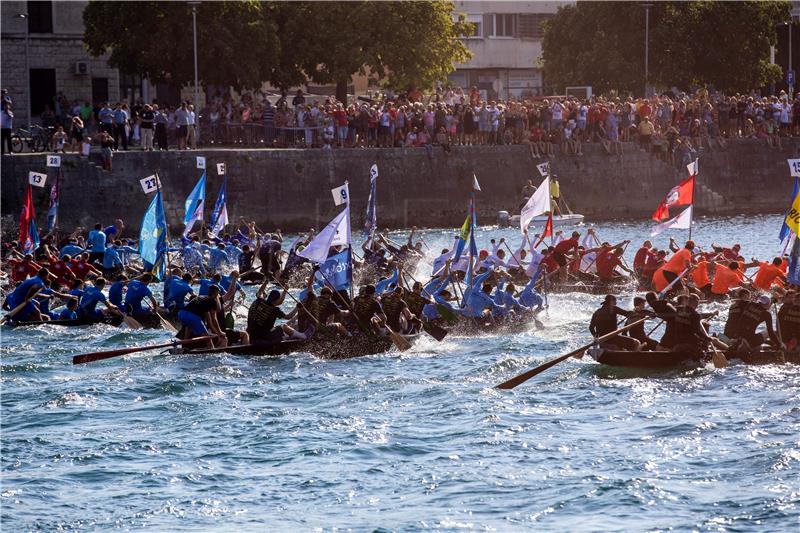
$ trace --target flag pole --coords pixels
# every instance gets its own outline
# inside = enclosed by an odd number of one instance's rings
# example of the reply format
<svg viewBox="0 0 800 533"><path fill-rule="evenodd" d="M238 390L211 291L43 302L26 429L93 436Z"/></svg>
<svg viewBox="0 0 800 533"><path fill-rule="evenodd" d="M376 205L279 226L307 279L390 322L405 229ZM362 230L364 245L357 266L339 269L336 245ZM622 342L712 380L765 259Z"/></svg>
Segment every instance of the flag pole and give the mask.
<svg viewBox="0 0 800 533"><path fill-rule="evenodd" d="M695 199L695 192L696 184L699 172L699 154L695 160L697 171L692 182L692 207ZM690 221L689 230L689 236L688 240L692 240L693 218L693 209L692 214Z"/></svg>

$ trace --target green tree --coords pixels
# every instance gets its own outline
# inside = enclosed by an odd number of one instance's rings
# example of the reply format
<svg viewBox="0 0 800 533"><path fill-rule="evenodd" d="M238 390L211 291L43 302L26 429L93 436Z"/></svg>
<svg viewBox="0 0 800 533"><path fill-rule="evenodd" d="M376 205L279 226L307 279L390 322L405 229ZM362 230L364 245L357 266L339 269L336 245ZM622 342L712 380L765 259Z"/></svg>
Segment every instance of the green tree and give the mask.
<svg viewBox="0 0 800 533"><path fill-rule="evenodd" d="M654 85L688 87L692 85L709 85L724 91L745 91L763 86L781 77L781 68L769 63L769 47L776 42L776 25L788 19L790 7L789 2L738 2L692 1L688 2L654 2L650 8L649 82ZM545 25L543 56L547 83L558 85L591 85L598 92L614 89L641 92L644 85L645 10L640 5L623 2L579 2L562 8Z"/></svg>
<svg viewBox="0 0 800 533"><path fill-rule="evenodd" d="M319 83L337 83L337 97L343 100L349 80L355 73L369 74L372 79L397 87L413 85L428 87L454 70L454 64L468 60L469 52L458 36L467 30L463 20L453 21L453 2L248 2L204 2L197 9L200 74L204 84L230 85L236 88L257 86L264 80L281 87L300 84L307 79ZM96 56L110 51L109 63L125 72L139 73L155 81L167 80L181 84L193 81L191 7L184 2L120 2L92 1L84 11L85 32L84 40L90 52Z"/></svg>

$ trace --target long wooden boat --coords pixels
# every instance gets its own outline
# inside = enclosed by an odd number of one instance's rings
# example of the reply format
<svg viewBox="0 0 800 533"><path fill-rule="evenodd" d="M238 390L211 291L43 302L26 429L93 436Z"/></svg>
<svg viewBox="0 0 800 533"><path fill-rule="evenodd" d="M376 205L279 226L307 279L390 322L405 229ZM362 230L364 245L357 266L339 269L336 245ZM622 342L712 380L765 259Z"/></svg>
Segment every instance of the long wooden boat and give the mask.
<svg viewBox="0 0 800 533"><path fill-rule="evenodd" d="M378 354L390 351L393 347L392 341L387 337L378 337L359 334L352 337L331 339L320 338L307 341L299 340L285 340L278 343L261 345L233 345L223 348L207 348L185 349L179 353L191 355L224 354L261 357L266 356L280 356L295 353L305 352L324 359L344 359ZM421 336L417 335L403 335L412 345Z"/></svg>
<svg viewBox="0 0 800 533"><path fill-rule="evenodd" d="M100 324L104 324L112 326L118 326L122 324L123 320L122 316L115 314L110 314L98 319L94 318L80 317L74 320L25 321L20 322L16 321L10 321L5 324L9 327L25 327L46 325L66 327L82 327ZM158 316L147 314L142 315L135 315L134 317L145 329L160 329L162 326ZM180 324L176 316L164 313L163 318L179 328Z"/></svg>
<svg viewBox="0 0 800 533"><path fill-rule="evenodd" d="M592 353L591 349L588 353L599 363L609 366L638 369L671 369L685 367L696 367L704 364L711 359L711 353L672 351L667 352L647 351L602 350ZM738 361L746 365L783 364L787 363L800 364L800 352L796 351L782 353L774 350L761 350L748 353L726 353L727 360Z"/></svg>

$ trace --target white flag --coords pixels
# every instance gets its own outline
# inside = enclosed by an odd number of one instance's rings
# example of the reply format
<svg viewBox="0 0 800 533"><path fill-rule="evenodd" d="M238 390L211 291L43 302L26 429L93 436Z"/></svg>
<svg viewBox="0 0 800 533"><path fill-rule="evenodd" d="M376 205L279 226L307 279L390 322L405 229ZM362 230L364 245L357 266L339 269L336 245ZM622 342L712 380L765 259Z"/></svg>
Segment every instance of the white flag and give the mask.
<svg viewBox="0 0 800 533"><path fill-rule="evenodd" d="M161 187L160 181L156 175L152 175L140 180L140 183L145 194L148 194L155 191Z"/></svg>
<svg viewBox="0 0 800 533"><path fill-rule="evenodd" d="M699 164L697 159L691 163L687 165L687 170L689 174L689 176L697 176L699 172Z"/></svg>
<svg viewBox="0 0 800 533"><path fill-rule="evenodd" d="M679 215L655 226L651 231L650 236L653 237L669 229L688 229L691 227L692 219L693 206L690 205Z"/></svg>
<svg viewBox="0 0 800 533"><path fill-rule="evenodd" d="M370 169L370 177L372 181L378 177L378 168L377 164L373 164Z"/></svg>
<svg viewBox="0 0 800 533"><path fill-rule="evenodd" d="M197 156L196 159L196 167L199 169L206 169L206 158L203 156Z"/></svg>
<svg viewBox="0 0 800 533"><path fill-rule="evenodd" d="M29 183L34 186L40 187L44 187L47 179L47 175L46 174L29 171Z"/></svg>
<svg viewBox="0 0 800 533"><path fill-rule="evenodd" d="M549 162L544 162L537 165L536 166L542 177L549 177L550 173Z"/></svg>
<svg viewBox="0 0 800 533"><path fill-rule="evenodd" d="M227 213L227 208L226 204L223 204L214 226L211 231L212 236L218 236L224 230L225 226L229 224L228 214Z"/></svg>
<svg viewBox="0 0 800 533"><path fill-rule="evenodd" d="M800 177L800 159L787 159L790 168L790 172L792 177Z"/></svg>
<svg viewBox="0 0 800 533"><path fill-rule="evenodd" d="M349 194L349 187L346 181L345 184L339 187L334 188L331 190L334 200L336 206L340 205L344 203L349 204L350 199Z"/></svg>
<svg viewBox="0 0 800 533"><path fill-rule="evenodd" d="M217 169L218 176L221 176L226 174L226 167L225 163L219 163L216 165Z"/></svg>
<svg viewBox="0 0 800 533"><path fill-rule="evenodd" d="M542 183L539 187L529 199L521 211L520 218L520 230L524 234L533 218L551 210L550 201L550 184L549 177L545 177Z"/></svg>
<svg viewBox="0 0 800 533"><path fill-rule="evenodd" d="M476 176L473 172L473 183L472 187L474 191L481 191L480 185L479 184Z"/></svg>
<svg viewBox="0 0 800 533"><path fill-rule="evenodd" d="M307 259L315 263L323 263L328 257L329 247L350 244L350 214L349 205L324 228L317 235L298 255Z"/></svg>
<svg viewBox="0 0 800 533"><path fill-rule="evenodd" d="M61 165L61 156L57 155L48 155L46 159L46 166L49 167L60 167Z"/></svg>

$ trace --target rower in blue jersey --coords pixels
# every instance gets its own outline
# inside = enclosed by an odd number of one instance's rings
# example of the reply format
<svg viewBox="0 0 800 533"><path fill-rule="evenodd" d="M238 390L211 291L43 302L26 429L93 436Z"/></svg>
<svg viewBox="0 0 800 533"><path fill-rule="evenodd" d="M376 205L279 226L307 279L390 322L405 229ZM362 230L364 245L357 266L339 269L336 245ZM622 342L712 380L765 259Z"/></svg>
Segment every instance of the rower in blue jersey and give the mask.
<svg viewBox="0 0 800 533"><path fill-rule="evenodd" d="M75 257L84 251L83 247L77 245L76 239L70 238L67 245L62 248L59 253L59 258L63 258L66 254L71 257Z"/></svg>
<svg viewBox="0 0 800 533"><path fill-rule="evenodd" d="M65 309L60 312L58 316L58 320L78 320L77 308L78 309L78 299L71 299L67 301Z"/></svg>
<svg viewBox="0 0 800 533"><path fill-rule="evenodd" d="M109 309L113 311L119 311L117 307L110 303L103 292L106 282L105 278L99 277L92 282L92 286L88 287L83 291L78 308L78 312L79 316L91 319L102 319L104 315L102 311L96 308L98 304L103 303Z"/></svg>
<svg viewBox="0 0 800 533"><path fill-rule="evenodd" d="M493 321L495 316L501 316L505 311L505 306L496 304L490 295L492 290L491 284L485 283L481 290L472 290L467 299L466 306L462 311L465 316L475 318L485 318Z"/></svg>
<svg viewBox="0 0 800 533"><path fill-rule="evenodd" d="M209 286L216 285L219 289L222 293L222 288L220 284L221 279L221 275L217 273L210 278L203 278L199 280L198 296L205 296L209 294Z"/></svg>
<svg viewBox="0 0 800 533"><path fill-rule="evenodd" d="M123 307L123 295L124 289L128 282L128 277L124 273L115 278L115 281L110 285L108 296L109 301L114 305L118 307Z"/></svg>
<svg viewBox="0 0 800 533"><path fill-rule="evenodd" d="M208 270L212 272L219 272L228 262L228 256L225 250L225 243L218 243L216 248L207 247L209 255L208 266Z"/></svg>
<svg viewBox="0 0 800 533"><path fill-rule="evenodd" d="M104 277L111 279L121 272L123 268L123 264L120 256L118 250L120 243L119 241L113 241L105 250L103 260L103 273Z"/></svg>
<svg viewBox="0 0 800 533"><path fill-rule="evenodd" d="M89 233L87 240L90 253L89 259L89 263L102 262L103 260L106 247L107 238L106 234L102 231L102 225L98 223L95 226L94 230Z"/></svg>
<svg viewBox="0 0 800 533"><path fill-rule="evenodd" d="M40 321L42 318L38 305L32 298L45 287L45 281L50 276L49 272L45 267L38 271L37 275L27 279L19 284L9 295L7 299L8 307L12 310L25 303L25 306L12 317L9 318L16 321Z"/></svg>
<svg viewBox="0 0 800 533"><path fill-rule="evenodd" d="M153 281L153 276L149 273L145 273L138 278L131 280L128 284L124 303L124 307L127 313L133 315L156 312L158 307L157 303L148 285ZM150 308L146 309L142 307L142 301L147 297L150 304Z"/></svg>
<svg viewBox="0 0 800 533"><path fill-rule="evenodd" d="M174 279L169 287L165 302L165 306L173 312L181 311L185 306L187 297L193 297L194 293L191 287L192 275L187 273L180 279Z"/></svg>

